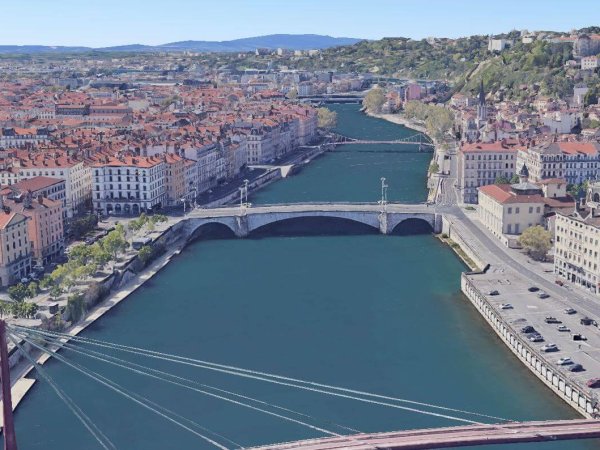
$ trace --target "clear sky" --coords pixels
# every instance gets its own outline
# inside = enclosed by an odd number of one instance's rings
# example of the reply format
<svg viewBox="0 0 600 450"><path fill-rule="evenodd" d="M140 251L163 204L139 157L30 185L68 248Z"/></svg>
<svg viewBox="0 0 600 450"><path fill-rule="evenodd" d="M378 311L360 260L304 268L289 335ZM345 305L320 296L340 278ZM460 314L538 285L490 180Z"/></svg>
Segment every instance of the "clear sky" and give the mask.
<svg viewBox="0 0 600 450"><path fill-rule="evenodd" d="M96 47L138 43L145 44L159 44L183 40L223 40L277 33L309 33L375 39L388 36L400 36L419 38L430 36L449 37L505 32L515 29L567 31L571 29L600 24L600 0L580 0L571 3L560 0L503 0L499 1L471 0L2 0L0 11L0 45L40 44L45 45L80 45Z"/></svg>

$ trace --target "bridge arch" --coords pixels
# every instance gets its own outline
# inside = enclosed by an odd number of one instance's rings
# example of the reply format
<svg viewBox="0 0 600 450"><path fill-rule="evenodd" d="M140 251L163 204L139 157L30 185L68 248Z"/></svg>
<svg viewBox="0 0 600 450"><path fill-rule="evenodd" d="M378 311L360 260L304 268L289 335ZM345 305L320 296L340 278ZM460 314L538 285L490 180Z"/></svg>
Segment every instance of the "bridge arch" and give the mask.
<svg viewBox="0 0 600 450"><path fill-rule="evenodd" d="M434 219L416 216L417 217L402 217L388 228L390 235L399 235L432 234L435 230L435 226Z"/></svg>
<svg viewBox="0 0 600 450"><path fill-rule="evenodd" d="M236 231L227 220L211 219L194 221L188 234L187 243L200 239L215 239L236 238Z"/></svg>
<svg viewBox="0 0 600 450"><path fill-rule="evenodd" d="M374 234L379 232L378 227L362 221L346 217L341 217L330 215L300 215L291 217L273 220L251 229L248 234L252 237L275 236L304 235L345 235Z"/></svg>

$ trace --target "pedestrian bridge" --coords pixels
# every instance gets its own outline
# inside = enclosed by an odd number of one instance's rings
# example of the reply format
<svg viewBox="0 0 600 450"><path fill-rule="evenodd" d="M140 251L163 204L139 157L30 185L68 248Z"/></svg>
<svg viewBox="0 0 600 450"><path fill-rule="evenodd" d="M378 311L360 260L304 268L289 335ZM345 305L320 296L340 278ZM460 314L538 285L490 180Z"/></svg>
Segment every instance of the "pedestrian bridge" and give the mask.
<svg viewBox="0 0 600 450"><path fill-rule="evenodd" d="M411 204L389 203L382 205L378 203L304 203L300 204L288 204L230 207L207 209L195 209L186 216L186 233L189 238L205 225L212 224L221 224L227 227L238 237L243 237L260 228L275 223L302 218L323 218L338 219L367 225L384 234L391 234L402 224L406 225L412 223L427 224L432 232L441 232L442 224L442 215L436 212L434 206L423 204Z"/></svg>
<svg viewBox="0 0 600 450"><path fill-rule="evenodd" d="M582 419L578 420L519 422L497 425L473 425L454 427L425 429L367 434L360 434L314 439L256 447L252 450L340 450L344 449L353 450L388 449L424 449L473 446L478 445L541 442L563 440L600 438L600 421L596 420Z"/></svg>

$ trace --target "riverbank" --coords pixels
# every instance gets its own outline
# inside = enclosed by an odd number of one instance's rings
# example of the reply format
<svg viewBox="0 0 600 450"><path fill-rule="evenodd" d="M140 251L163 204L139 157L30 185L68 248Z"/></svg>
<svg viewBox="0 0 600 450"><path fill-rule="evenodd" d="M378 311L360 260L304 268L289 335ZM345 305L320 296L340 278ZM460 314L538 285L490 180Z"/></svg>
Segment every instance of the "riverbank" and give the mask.
<svg viewBox="0 0 600 450"><path fill-rule="evenodd" d="M422 133L427 135L431 138L428 134L425 126L414 121L406 118L401 114L378 114L370 112L365 110L365 114L380 119L399 125L401 125L405 127Z"/></svg>

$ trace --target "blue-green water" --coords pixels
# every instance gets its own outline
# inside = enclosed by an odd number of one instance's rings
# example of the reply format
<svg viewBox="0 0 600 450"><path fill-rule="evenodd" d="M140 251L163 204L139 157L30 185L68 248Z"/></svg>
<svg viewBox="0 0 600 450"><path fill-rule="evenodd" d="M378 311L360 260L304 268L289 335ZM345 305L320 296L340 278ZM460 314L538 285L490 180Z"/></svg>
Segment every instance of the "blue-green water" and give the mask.
<svg viewBox="0 0 600 450"><path fill-rule="evenodd" d="M514 419L574 418L575 413L538 382L504 346L460 293L459 276L464 267L451 251L430 235L394 236L361 234L332 236L302 236L196 241L152 280L84 332L84 336L312 380ZM380 176L388 177L391 200L421 201L425 198L424 175L430 155L413 153L411 147L383 147L400 153L379 153L377 146L346 146L315 161L299 175L275 184L253 197L253 203L320 200L378 200ZM299 439L320 435L313 430L98 363L66 353L62 353L166 407L244 446ZM235 391L363 431L378 431L457 424L448 420L306 392L159 361L136 360L208 384ZM51 360L45 368L120 449L186 449L211 448L207 443ZM18 409L16 423L20 448L75 450L99 448L47 385L40 380ZM338 106L340 131L358 137L401 137L410 133L401 127L361 115L354 106ZM527 449L596 449L590 442L523 445ZM338 431L331 423L317 422L320 426Z"/></svg>

